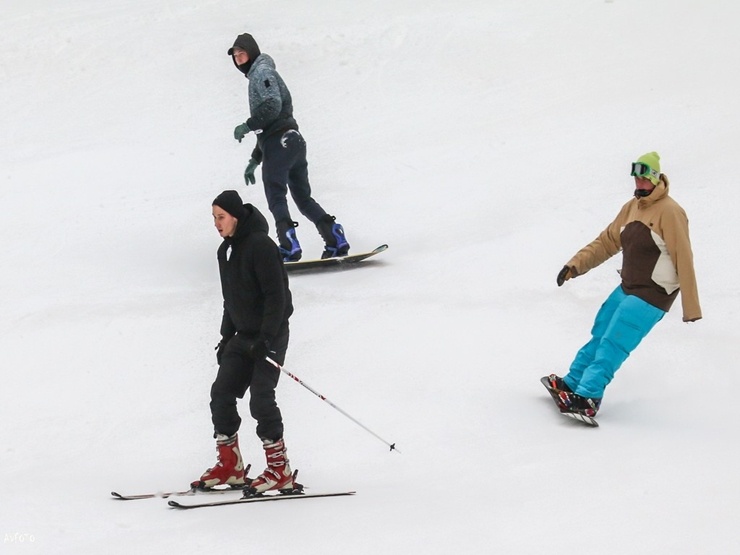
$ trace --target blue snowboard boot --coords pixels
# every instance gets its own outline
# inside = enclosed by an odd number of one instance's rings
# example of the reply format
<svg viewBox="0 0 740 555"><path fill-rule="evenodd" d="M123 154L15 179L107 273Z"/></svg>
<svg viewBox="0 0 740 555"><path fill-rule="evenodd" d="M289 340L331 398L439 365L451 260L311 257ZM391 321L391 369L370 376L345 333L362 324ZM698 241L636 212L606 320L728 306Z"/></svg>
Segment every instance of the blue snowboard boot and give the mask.
<svg viewBox="0 0 740 555"><path fill-rule="evenodd" d="M348 254L350 246L346 239L342 225L335 223L335 217L330 215L326 214L316 222L316 226L325 243L325 249L321 256L322 259L345 256Z"/></svg>
<svg viewBox="0 0 740 555"><path fill-rule="evenodd" d="M295 229L299 223L289 220L281 220L276 223L277 233L279 244L279 248L285 262L292 262L300 260L302 255L302 251L296 235Z"/></svg>

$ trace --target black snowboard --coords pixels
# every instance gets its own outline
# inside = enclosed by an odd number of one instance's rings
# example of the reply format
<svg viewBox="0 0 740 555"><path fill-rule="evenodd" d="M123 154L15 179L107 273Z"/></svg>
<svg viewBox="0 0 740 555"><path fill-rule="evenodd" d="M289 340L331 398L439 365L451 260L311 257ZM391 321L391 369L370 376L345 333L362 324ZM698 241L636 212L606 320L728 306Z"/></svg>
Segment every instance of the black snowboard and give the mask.
<svg viewBox="0 0 740 555"><path fill-rule="evenodd" d="M358 263L384 251L388 248L388 244L383 244L372 251L356 254L351 254L346 256L323 259L306 260L302 260L294 262L284 262L286 270L290 272L301 270L357 267Z"/></svg>
<svg viewBox="0 0 740 555"><path fill-rule="evenodd" d="M592 417L576 412L570 411L565 407L559 397L558 390L552 387L547 376L543 376L540 380L550 394L553 400L556 404L561 414L568 417L593 427L598 427L599 425L597 421Z"/></svg>

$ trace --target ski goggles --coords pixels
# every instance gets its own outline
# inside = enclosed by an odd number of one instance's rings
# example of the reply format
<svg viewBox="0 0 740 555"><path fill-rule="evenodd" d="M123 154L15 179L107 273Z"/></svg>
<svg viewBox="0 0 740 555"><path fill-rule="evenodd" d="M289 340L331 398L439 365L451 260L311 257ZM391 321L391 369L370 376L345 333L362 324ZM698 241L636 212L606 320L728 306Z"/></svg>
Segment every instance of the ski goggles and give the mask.
<svg viewBox="0 0 740 555"><path fill-rule="evenodd" d="M631 176L644 178L645 177L653 177L658 180L660 176L658 172L654 170L648 165L644 163L640 162L636 162L631 164Z"/></svg>

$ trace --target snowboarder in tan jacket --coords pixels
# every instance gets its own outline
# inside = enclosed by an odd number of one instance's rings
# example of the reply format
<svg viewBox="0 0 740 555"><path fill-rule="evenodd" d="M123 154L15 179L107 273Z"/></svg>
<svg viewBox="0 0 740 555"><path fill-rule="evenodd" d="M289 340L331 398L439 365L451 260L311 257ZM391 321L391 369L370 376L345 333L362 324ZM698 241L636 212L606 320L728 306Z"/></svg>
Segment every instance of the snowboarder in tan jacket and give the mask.
<svg viewBox="0 0 740 555"><path fill-rule="evenodd" d="M631 173L635 181L634 197L623 206L616 217L596 239L576 253L558 273L556 285L561 286L569 279L581 276L621 251L623 255L621 282L606 300L596 315L591 338L577 353L566 375L561 378L553 373L549 378L550 384L559 391L561 411L576 412L593 417L599 409L605 389L625 360L670 308L680 291L684 322L694 322L702 318L695 275L686 213L680 205L669 196L669 179L660 171L660 156L654 151L642 156L632 164Z"/></svg>

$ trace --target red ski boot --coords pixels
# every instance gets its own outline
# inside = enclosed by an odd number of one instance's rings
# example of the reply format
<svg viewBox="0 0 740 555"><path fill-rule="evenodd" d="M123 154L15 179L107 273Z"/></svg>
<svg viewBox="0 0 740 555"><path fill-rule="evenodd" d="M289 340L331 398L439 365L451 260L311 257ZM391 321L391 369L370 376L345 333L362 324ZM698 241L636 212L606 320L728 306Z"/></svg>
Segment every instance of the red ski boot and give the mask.
<svg viewBox="0 0 740 555"><path fill-rule="evenodd" d="M236 488L245 486L245 477L244 466L239 448L237 433L230 437L219 433L216 438L217 442L217 455L218 461L214 467L208 469L198 480L191 483L191 487L198 489L208 489L220 485L227 485Z"/></svg>
<svg viewBox="0 0 740 555"><path fill-rule="evenodd" d="M286 456L286 450L284 442L282 439L273 442L263 439L263 447L265 451L267 463L267 467L263 473L253 480L248 480L249 484L245 491L245 495L257 495L270 490L294 490L293 476L289 465L289 461Z"/></svg>

